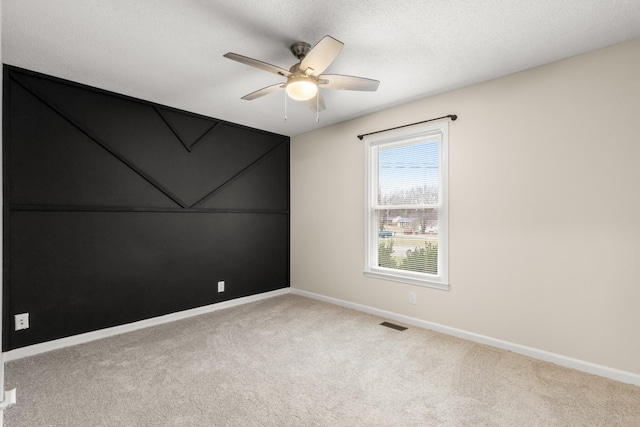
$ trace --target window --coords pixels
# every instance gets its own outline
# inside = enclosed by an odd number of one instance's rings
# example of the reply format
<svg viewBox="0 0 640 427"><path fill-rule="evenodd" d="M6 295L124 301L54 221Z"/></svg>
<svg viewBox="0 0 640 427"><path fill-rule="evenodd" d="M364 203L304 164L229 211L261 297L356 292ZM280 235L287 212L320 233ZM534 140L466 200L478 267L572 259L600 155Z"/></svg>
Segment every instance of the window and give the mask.
<svg viewBox="0 0 640 427"><path fill-rule="evenodd" d="M378 278L444 289L448 289L447 201L448 127L448 121L416 125L365 137L367 167L365 252L366 256L364 275Z"/></svg>

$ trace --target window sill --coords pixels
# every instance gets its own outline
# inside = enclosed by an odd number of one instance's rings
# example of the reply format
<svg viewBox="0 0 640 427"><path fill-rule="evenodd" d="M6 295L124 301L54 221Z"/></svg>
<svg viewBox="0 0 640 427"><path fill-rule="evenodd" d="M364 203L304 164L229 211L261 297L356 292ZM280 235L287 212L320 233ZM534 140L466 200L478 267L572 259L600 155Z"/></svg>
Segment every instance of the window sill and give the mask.
<svg viewBox="0 0 640 427"><path fill-rule="evenodd" d="M449 290L449 283L443 281L439 278L435 278L431 280L420 277L410 276L411 275L396 274L385 271L380 271L364 270L363 272L364 276L379 279L392 281L427 287L442 290Z"/></svg>

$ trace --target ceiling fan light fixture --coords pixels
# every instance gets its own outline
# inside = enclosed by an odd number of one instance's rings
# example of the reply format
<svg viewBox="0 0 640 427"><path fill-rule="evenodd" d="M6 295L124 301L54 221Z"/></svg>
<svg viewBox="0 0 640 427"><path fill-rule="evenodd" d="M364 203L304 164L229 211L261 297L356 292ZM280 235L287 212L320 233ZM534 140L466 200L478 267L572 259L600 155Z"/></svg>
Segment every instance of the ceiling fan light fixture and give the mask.
<svg viewBox="0 0 640 427"><path fill-rule="evenodd" d="M286 92L288 96L295 100L301 101L305 101L310 99L317 95L318 89L316 82L310 78L306 76L291 76L288 80L286 87Z"/></svg>
<svg viewBox="0 0 640 427"><path fill-rule="evenodd" d="M376 91L380 82L376 80L360 77L335 74L322 74L332 64L343 47L343 43L332 37L327 35L320 40L313 48L306 42L295 42L290 47L291 52L300 61L291 66L288 70L262 61L231 52L225 53L224 57L255 68L286 78L285 82L273 84L243 96L242 100L253 100L285 89L285 118L286 116L286 98L303 102L317 113L326 108L320 90L320 84L323 90L328 89L363 91Z"/></svg>

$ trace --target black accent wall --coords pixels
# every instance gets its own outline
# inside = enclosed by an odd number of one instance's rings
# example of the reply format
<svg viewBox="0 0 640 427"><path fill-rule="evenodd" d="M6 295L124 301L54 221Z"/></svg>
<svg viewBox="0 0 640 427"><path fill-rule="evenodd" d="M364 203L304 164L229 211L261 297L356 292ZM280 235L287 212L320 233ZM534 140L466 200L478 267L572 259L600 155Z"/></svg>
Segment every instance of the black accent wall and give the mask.
<svg viewBox="0 0 640 427"><path fill-rule="evenodd" d="M4 351L272 290L289 287L289 138L107 92L10 66L4 66L4 148ZM30 329L14 331L14 314L29 312ZM226 291L217 293L217 281L225 280Z"/></svg>

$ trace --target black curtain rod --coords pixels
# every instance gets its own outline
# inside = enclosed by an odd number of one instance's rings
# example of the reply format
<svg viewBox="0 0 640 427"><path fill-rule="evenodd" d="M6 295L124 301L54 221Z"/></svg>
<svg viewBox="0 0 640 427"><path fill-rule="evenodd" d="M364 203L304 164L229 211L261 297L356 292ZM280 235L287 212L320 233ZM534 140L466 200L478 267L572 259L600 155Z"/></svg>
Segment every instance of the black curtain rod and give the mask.
<svg viewBox="0 0 640 427"><path fill-rule="evenodd" d="M409 124L391 128L377 131L364 134L360 135L357 136L359 140L361 140L366 136L397 129L424 123L428 122L442 119L449 118L453 121L457 120L457 115L453 114L452 114L440 117L426 120Z"/></svg>

